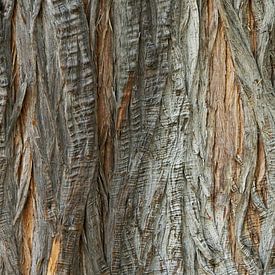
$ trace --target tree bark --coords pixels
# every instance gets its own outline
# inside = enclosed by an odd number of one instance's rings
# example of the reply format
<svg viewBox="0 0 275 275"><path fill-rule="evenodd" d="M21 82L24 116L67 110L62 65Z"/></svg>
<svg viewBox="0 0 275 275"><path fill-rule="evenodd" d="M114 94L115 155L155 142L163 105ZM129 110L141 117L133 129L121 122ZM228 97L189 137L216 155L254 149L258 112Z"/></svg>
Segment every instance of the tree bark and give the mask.
<svg viewBox="0 0 275 275"><path fill-rule="evenodd" d="M275 2L252 0L235 1L219 0L198 1L164 0L45 0L0 0L0 274L230 274L275 274L275 33Z"/></svg>

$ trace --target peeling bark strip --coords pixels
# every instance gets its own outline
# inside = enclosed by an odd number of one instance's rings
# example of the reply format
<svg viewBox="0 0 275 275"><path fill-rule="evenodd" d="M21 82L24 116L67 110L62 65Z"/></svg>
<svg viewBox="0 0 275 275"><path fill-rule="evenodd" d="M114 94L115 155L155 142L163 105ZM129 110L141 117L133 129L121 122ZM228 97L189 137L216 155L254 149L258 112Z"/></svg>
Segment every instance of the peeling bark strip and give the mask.
<svg viewBox="0 0 275 275"><path fill-rule="evenodd" d="M275 1L179 0L50 0L20 1L0 0L0 274L85 274L89 275L98 274L275 274L275 221Z"/></svg>

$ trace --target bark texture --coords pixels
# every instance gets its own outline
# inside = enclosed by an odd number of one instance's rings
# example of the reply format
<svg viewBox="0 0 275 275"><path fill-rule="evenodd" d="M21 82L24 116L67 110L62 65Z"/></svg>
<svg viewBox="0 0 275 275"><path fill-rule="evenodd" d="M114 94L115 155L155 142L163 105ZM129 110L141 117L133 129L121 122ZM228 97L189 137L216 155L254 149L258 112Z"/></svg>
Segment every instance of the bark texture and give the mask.
<svg viewBox="0 0 275 275"><path fill-rule="evenodd" d="M275 274L275 16L275 0L187 0L0 0L0 274L88 274L230 274Z"/></svg>

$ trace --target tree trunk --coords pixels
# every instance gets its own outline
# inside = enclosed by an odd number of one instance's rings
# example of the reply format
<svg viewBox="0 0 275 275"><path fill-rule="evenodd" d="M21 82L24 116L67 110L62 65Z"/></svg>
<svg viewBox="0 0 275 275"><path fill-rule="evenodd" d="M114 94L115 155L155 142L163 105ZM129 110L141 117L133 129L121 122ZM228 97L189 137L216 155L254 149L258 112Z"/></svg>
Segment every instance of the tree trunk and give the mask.
<svg viewBox="0 0 275 275"><path fill-rule="evenodd" d="M166 0L32 0L0 0L0 274L221 274L275 274L275 74L275 2L254 0L233 1L221 0L198 1Z"/></svg>

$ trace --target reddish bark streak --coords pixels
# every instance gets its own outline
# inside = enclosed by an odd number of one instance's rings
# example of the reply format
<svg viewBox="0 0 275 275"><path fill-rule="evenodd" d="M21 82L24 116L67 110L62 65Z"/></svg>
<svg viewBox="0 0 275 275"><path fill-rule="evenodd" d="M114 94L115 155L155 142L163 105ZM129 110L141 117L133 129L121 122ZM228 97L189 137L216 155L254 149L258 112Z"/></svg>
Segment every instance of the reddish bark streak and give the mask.
<svg viewBox="0 0 275 275"><path fill-rule="evenodd" d="M30 188L27 200L24 209L22 213L23 233L23 249L22 253L23 257L22 266L22 273L25 275L30 274L30 272L32 261L32 241L34 226L34 209L33 200L35 200L34 187L33 179L32 179L30 184Z"/></svg>
<svg viewBox="0 0 275 275"><path fill-rule="evenodd" d="M119 131L121 129L121 125L126 116L126 114L130 101L133 87L134 83L134 74L132 73L130 73L128 79L128 80L124 88L120 106L118 110L117 120L116 125L116 129Z"/></svg>
<svg viewBox="0 0 275 275"><path fill-rule="evenodd" d="M111 176L111 173L113 165L113 139L112 128L114 108L113 95L113 70L112 47L112 33L110 19L110 2L107 0L101 0L99 4L97 37L97 56L98 78L98 94L97 105L98 109L97 114L99 139L100 153L105 176L108 181Z"/></svg>

